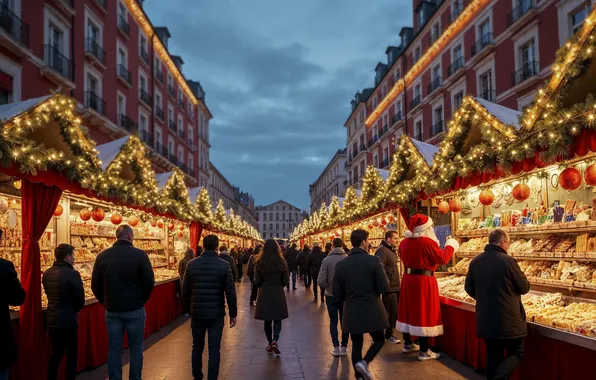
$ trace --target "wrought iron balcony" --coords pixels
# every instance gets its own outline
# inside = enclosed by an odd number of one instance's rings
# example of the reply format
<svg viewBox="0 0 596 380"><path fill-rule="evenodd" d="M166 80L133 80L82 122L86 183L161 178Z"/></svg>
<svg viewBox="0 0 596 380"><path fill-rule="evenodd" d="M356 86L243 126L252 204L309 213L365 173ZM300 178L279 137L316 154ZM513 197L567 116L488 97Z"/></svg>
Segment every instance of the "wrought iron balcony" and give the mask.
<svg viewBox="0 0 596 380"><path fill-rule="evenodd" d="M154 146L154 140L153 136L148 133L149 132L145 130L141 130L140 133L140 137L141 141L142 141L149 146L152 147Z"/></svg>
<svg viewBox="0 0 596 380"><path fill-rule="evenodd" d="M363 144L361 144L359 148L359 152L365 151L366 150L366 146Z"/></svg>
<svg viewBox="0 0 596 380"><path fill-rule="evenodd" d="M132 86L132 75L124 65L120 64L117 67L118 78L119 77L120 78L130 86Z"/></svg>
<svg viewBox="0 0 596 380"><path fill-rule="evenodd" d="M124 114L119 114L118 117L118 123L119 127L124 129L130 133L136 133L137 126L136 125L134 121L128 116Z"/></svg>
<svg viewBox="0 0 596 380"><path fill-rule="evenodd" d="M393 115L392 120L392 125L396 123L402 119L402 115L401 111L400 111Z"/></svg>
<svg viewBox="0 0 596 380"><path fill-rule="evenodd" d="M444 131L444 124L442 119L440 120L439 120L432 126L431 131L431 137L435 136Z"/></svg>
<svg viewBox="0 0 596 380"><path fill-rule="evenodd" d="M105 52L101 47L94 39L90 38L86 38L85 41L85 53L89 54L95 58L98 61L103 64L105 64Z"/></svg>
<svg viewBox="0 0 596 380"><path fill-rule="evenodd" d="M540 70L539 69L539 62L535 60L527 63L518 70L511 74L511 80L513 86L517 85L538 74Z"/></svg>
<svg viewBox="0 0 596 380"><path fill-rule="evenodd" d="M183 172L188 173L188 169L187 165L179 161L178 167L179 167Z"/></svg>
<svg viewBox="0 0 596 380"><path fill-rule="evenodd" d="M188 172L189 176L195 178L196 174L195 170L191 169Z"/></svg>
<svg viewBox="0 0 596 380"><path fill-rule="evenodd" d="M164 82L164 75L162 70L160 69L156 69L155 74L156 78L163 84Z"/></svg>
<svg viewBox="0 0 596 380"><path fill-rule="evenodd" d="M140 91L140 98L144 103L150 107L152 106L152 98L151 96L145 89L141 88Z"/></svg>
<svg viewBox="0 0 596 380"><path fill-rule="evenodd" d="M65 56L55 47L51 45L45 45L45 64L52 69L59 73L67 79L71 80L73 76L73 62Z"/></svg>
<svg viewBox="0 0 596 380"><path fill-rule="evenodd" d="M488 46L494 44L493 35L491 32L484 34L471 48L471 55L472 57Z"/></svg>
<svg viewBox="0 0 596 380"><path fill-rule="evenodd" d="M461 68L463 68L465 61L464 57L460 57L456 59L455 59L448 68L447 71L447 76L449 77L452 75Z"/></svg>
<svg viewBox="0 0 596 380"><path fill-rule="evenodd" d="M26 46L30 45L29 44L29 25L25 23L15 14L9 9L5 2L0 7L0 27L6 31L9 35L19 42Z"/></svg>
<svg viewBox="0 0 596 380"><path fill-rule="evenodd" d="M372 136L374 137L368 140L368 144L369 148L371 146L378 141L378 137L376 136Z"/></svg>
<svg viewBox="0 0 596 380"><path fill-rule="evenodd" d="M519 20L524 16L530 12L531 10L536 8L535 2L532 0L522 0L517 7L513 8L512 12L507 15L507 25L510 26Z"/></svg>
<svg viewBox="0 0 596 380"><path fill-rule="evenodd" d="M496 99L496 91L491 89L489 89L478 95L481 98L485 100L491 101L495 101Z"/></svg>
<svg viewBox="0 0 596 380"><path fill-rule="evenodd" d="M390 160L391 159L388 158L384 159L381 163L380 168L382 169L387 168L390 164Z"/></svg>
<svg viewBox="0 0 596 380"><path fill-rule="evenodd" d="M177 132L177 127L176 123L172 120L169 120L169 126L170 130L175 131L173 132Z"/></svg>
<svg viewBox="0 0 596 380"><path fill-rule="evenodd" d="M118 27L126 36L130 36L130 26L127 20L122 16L118 16Z"/></svg>
<svg viewBox="0 0 596 380"><path fill-rule="evenodd" d="M174 85L168 85L168 92L172 97L176 98L175 90L173 86Z"/></svg>
<svg viewBox="0 0 596 380"><path fill-rule="evenodd" d="M140 56L143 61L147 64L149 65L150 64L150 60L148 51L142 48L140 51Z"/></svg>
<svg viewBox="0 0 596 380"><path fill-rule="evenodd" d="M384 134L388 132L388 125L384 125L380 131L379 134L379 138L383 136Z"/></svg>
<svg viewBox="0 0 596 380"><path fill-rule="evenodd" d="M184 129L182 125L179 125L178 128L178 136L182 139L184 140L185 138L185 134Z"/></svg>
<svg viewBox="0 0 596 380"><path fill-rule="evenodd" d="M159 106L156 106L155 108L155 112L156 116L162 120L162 121L165 120L164 117L164 113L163 109Z"/></svg>
<svg viewBox="0 0 596 380"><path fill-rule="evenodd" d="M427 88L428 92L429 95L442 85L442 78L440 77L435 77L429 84Z"/></svg>
<svg viewBox="0 0 596 380"><path fill-rule="evenodd" d="M414 136L415 140L422 141L424 141L424 137L423 133L420 133Z"/></svg>
<svg viewBox="0 0 596 380"><path fill-rule="evenodd" d="M160 143L161 142L156 142L155 146L155 150L162 156L167 159L168 155L168 148Z"/></svg>
<svg viewBox="0 0 596 380"><path fill-rule="evenodd" d="M170 152L169 155L169 161L175 165L178 165L178 160L176 156Z"/></svg>
<svg viewBox="0 0 596 380"><path fill-rule="evenodd" d="M89 91L85 92L85 106L94 110L100 114L105 116L106 110L106 102L101 99L94 91Z"/></svg>
<svg viewBox="0 0 596 380"><path fill-rule="evenodd" d="M410 105L410 109L412 109L414 108L421 103L421 99L420 95L418 95L411 100Z"/></svg>

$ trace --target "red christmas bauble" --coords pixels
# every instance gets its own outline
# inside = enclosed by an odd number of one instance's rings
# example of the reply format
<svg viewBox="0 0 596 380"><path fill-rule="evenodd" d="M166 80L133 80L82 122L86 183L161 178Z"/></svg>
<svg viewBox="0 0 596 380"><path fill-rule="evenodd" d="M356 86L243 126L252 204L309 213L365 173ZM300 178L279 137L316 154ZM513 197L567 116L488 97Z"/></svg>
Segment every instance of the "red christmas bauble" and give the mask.
<svg viewBox="0 0 596 380"><path fill-rule="evenodd" d="M87 221L91 218L91 211L87 208L83 208L79 213L80 220Z"/></svg>
<svg viewBox="0 0 596 380"><path fill-rule="evenodd" d="M489 189L485 189L483 190L482 190L479 196L479 202L484 205L487 206L491 205L494 201L494 196L493 192Z"/></svg>
<svg viewBox="0 0 596 380"><path fill-rule="evenodd" d="M373 224L369 224L368 227L369 229L373 229L374 227L374 225Z"/></svg>
<svg viewBox="0 0 596 380"><path fill-rule="evenodd" d="M588 186L596 186L596 164L592 164L586 168L584 175L584 178Z"/></svg>
<svg viewBox="0 0 596 380"><path fill-rule="evenodd" d="M180 230L183 231L185 227L185 225L184 224L180 224L179 227Z"/></svg>
<svg viewBox="0 0 596 380"><path fill-rule="evenodd" d="M92 215L93 220L97 222L101 222L105 218L105 214L103 210L101 208L97 208L93 210Z"/></svg>
<svg viewBox="0 0 596 380"><path fill-rule="evenodd" d="M182 238L184 235L185 234L181 231L180 230L177 234L179 238Z"/></svg>
<svg viewBox="0 0 596 380"><path fill-rule="evenodd" d="M459 212L463 209L463 205L461 201L458 199L454 198L450 200L449 205L450 211L455 212Z"/></svg>
<svg viewBox="0 0 596 380"><path fill-rule="evenodd" d="M448 202L444 200L438 204L438 208L439 212L443 214L447 214L450 210L450 206Z"/></svg>
<svg viewBox="0 0 596 380"><path fill-rule="evenodd" d="M121 214L115 213L111 215L110 221L115 225L119 225L122 221L122 216L120 215Z"/></svg>
<svg viewBox="0 0 596 380"><path fill-rule="evenodd" d="M172 222L170 222L168 226L168 230L173 231L175 228L175 224Z"/></svg>
<svg viewBox="0 0 596 380"><path fill-rule="evenodd" d="M163 228L164 226L164 224L162 220L159 220L157 223L158 228Z"/></svg>
<svg viewBox="0 0 596 380"><path fill-rule="evenodd" d="M396 221L396 220L395 216L391 215L389 217L389 221L392 223Z"/></svg>
<svg viewBox="0 0 596 380"><path fill-rule="evenodd" d="M560 173L559 178L559 184L563 189L570 190L574 190L578 189L581 185L582 181L582 177L580 171L575 168L571 167L565 169Z"/></svg>
<svg viewBox="0 0 596 380"><path fill-rule="evenodd" d="M512 194L513 198L519 201L522 201L528 199L531 191L529 186L525 184L521 183L515 185L513 189Z"/></svg>
<svg viewBox="0 0 596 380"><path fill-rule="evenodd" d="M134 215L133 215L128 218L128 224L133 227L134 227L139 223L139 219L138 216Z"/></svg>
<svg viewBox="0 0 596 380"><path fill-rule="evenodd" d="M149 221L152 227L156 227L157 226L157 222L156 220L152 218L153 219L149 219L151 220Z"/></svg>
<svg viewBox="0 0 596 380"><path fill-rule="evenodd" d="M53 216L58 217L62 215L64 210L63 211L63 206L60 204L58 204L53 214Z"/></svg>

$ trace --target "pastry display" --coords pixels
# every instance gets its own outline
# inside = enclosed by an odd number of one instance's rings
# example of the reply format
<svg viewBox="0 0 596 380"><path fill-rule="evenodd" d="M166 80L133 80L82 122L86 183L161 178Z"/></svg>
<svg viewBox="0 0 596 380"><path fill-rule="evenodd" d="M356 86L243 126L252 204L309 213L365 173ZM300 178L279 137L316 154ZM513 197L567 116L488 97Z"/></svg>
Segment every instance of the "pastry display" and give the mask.
<svg viewBox="0 0 596 380"><path fill-rule="evenodd" d="M467 273L468 269L469 269L469 265L472 259L468 258L463 258L463 259L459 261L456 265L450 268L448 268L448 271L454 273Z"/></svg>

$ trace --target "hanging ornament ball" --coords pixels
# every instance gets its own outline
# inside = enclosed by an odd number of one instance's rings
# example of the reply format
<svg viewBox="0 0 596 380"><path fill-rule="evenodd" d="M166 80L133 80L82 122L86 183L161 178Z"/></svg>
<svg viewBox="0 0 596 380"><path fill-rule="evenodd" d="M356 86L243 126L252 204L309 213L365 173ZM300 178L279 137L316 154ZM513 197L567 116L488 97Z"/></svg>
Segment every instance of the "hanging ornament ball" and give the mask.
<svg viewBox="0 0 596 380"><path fill-rule="evenodd" d="M64 210L63 211L63 206L60 204L58 204L53 214L53 216L58 217L62 215Z"/></svg>
<svg viewBox="0 0 596 380"><path fill-rule="evenodd" d="M128 224L133 227L134 227L139 223L139 219L138 216L134 215L131 215L128 220Z"/></svg>
<svg viewBox="0 0 596 380"><path fill-rule="evenodd" d="M164 222L161 220L160 219L157 223L158 228L163 228L164 226Z"/></svg>
<svg viewBox="0 0 596 380"><path fill-rule="evenodd" d="M448 202L444 200L442 200L438 205L438 209L441 214L447 214L450 210L450 206Z"/></svg>
<svg viewBox="0 0 596 380"><path fill-rule="evenodd" d="M584 174L584 178L588 186L596 186L596 164L591 164L591 165L587 167Z"/></svg>
<svg viewBox="0 0 596 380"><path fill-rule="evenodd" d="M93 210L92 215L92 219L96 222L101 222L105 217L105 213L101 208L97 208Z"/></svg>
<svg viewBox="0 0 596 380"><path fill-rule="evenodd" d="M578 189L581 185L582 181L582 177L580 171L575 168L571 167L565 169L560 173L559 178L559 184L563 189L570 190L574 190Z"/></svg>
<svg viewBox="0 0 596 380"><path fill-rule="evenodd" d="M483 190L482 190L479 196L479 202L484 205L487 206L491 205L494 201L494 195L491 189L485 189Z"/></svg>
<svg viewBox="0 0 596 380"><path fill-rule="evenodd" d="M381 223L384 227L384 225L388 224L387 220L384 216L381 220Z"/></svg>
<svg viewBox="0 0 596 380"><path fill-rule="evenodd" d="M374 225L373 224L369 224L368 227L369 229L373 229L374 227Z"/></svg>
<svg viewBox="0 0 596 380"><path fill-rule="evenodd" d="M179 238L182 238L184 235L185 234L181 231L180 230L177 234Z"/></svg>
<svg viewBox="0 0 596 380"><path fill-rule="evenodd" d="M391 215L389 217L389 221L392 223L396 221L396 220L395 216Z"/></svg>
<svg viewBox="0 0 596 380"><path fill-rule="evenodd" d="M110 219L111 222L115 225L119 225L122 221L122 217L121 215L117 213L113 213Z"/></svg>
<svg viewBox="0 0 596 380"><path fill-rule="evenodd" d="M79 213L80 220L87 221L91 218L91 211L87 208L83 208Z"/></svg>
<svg viewBox="0 0 596 380"><path fill-rule="evenodd" d="M154 227L158 226L157 225L157 221L156 220L152 218L151 220L150 218L150 222L149 220L151 226Z"/></svg>
<svg viewBox="0 0 596 380"><path fill-rule="evenodd" d="M180 224L179 227L180 230L183 231L185 227L185 225L184 224Z"/></svg>
<svg viewBox="0 0 596 380"><path fill-rule="evenodd" d="M459 212L463 209L463 205L461 201L461 200L454 198L452 199L451 199L449 203L449 207L450 211L455 212Z"/></svg>
<svg viewBox="0 0 596 380"><path fill-rule="evenodd" d="M172 222L170 222L168 226L168 230L173 231L175 228L175 224Z"/></svg>
<svg viewBox="0 0 596 380"><path fill-rule="evenodd" d="M519 201L523 201L529 198L531 192L530 188L527 184L519 183L513 187L512 194L513 198Z"/></svg>

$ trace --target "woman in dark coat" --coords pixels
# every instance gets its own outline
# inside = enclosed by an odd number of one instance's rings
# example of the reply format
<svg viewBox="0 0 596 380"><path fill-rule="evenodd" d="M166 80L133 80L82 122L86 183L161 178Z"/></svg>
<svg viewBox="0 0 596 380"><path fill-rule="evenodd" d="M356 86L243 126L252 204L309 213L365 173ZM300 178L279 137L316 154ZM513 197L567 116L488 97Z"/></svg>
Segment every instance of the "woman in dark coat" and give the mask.
<svg viewBox="0 0 596 380"><path fill-rule="evenodd" d="M281 353L277 344L282 325L282 320L288 318L288 311L284 289L289 285L289 269L278 244L274 239L269 239L265 243L261 251L255 258L254 283L258 290L258 294L255 315L255 319L263 320L265 332L268 341L267 352L279 355Z"/></svg>

